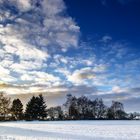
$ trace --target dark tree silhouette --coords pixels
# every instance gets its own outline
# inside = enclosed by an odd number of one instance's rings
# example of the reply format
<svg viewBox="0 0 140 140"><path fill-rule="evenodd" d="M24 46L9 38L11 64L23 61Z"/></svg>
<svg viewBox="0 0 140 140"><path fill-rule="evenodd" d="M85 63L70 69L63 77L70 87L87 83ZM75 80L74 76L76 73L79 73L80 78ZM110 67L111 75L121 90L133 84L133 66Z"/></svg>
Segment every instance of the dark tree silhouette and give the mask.
<svg viewBox="0 0 140 140"><path fill-rule="evenodd" d="M11 106L11 111L12 115L15 120L19 120L23 119L23 106L22 102L18 99L14 99L16 100L13 100L12 107Z"/></svg>
<svg viewBox="0 0 140 140"><path fill-rule="evenodd" d="M69 119L79 119L79 114L77 102L77 98L76 97L72 97L71 99L71 103L68 110L69 114Z"/></svg>
<svg viewBox="0 0 140 140"><path fill-rule="evenodd" d="M37 109L35 109L39 106L36 104L36 98L34 95L27 104L26 106L25 115L26 120L36 120L38 115Z"/></svg>
<svg viewBox="0 0 140 140"><path fill-rule="evenodd" d="M66 103L63 105L67 108L66 110L68 115L64 115L67 116L66 119L126 119L127 114L126 114L124 110L123 105L122 103L113 101L111 107L108 108L106 105L105 106L102 99L99 99L91 100L84 96L78 98L74 97L70 94L68 94L67 97Z"/></svg>
<svg viewBox="0 0 140 140"><path fill-rule="evenodd" d="M41 93L37 98L36 96L36 100L39 100L37 101L38 103L38 116L39 120L43 120L47 115L46 109L47 107L43 97Z"/></svg>
<svg viewBox="0 0 140 140"><path fill-rule="evenodd" d="M27 120L43 120L46 116L47 115L46 112L46 105L44 99L42 95L40 95L37 97L33 96L27 104L26 106L25 117Z"/></svg>
<svg viewBox="0 0 140 140"><path fill-rule="evenodd" d="M26 105L25 113L23 116L23 106L20 100L18 99L13 100L11 108L9 107L10 103L10 99L4 96L3 93L0 93L0 120L10 120L12 114L12 119L17 120L25 119L28 120L44 120L48 119L53 120L65 120L63 119L72 120L84 120L88 119L92 120L97 119L107 119L111 120L126 119L132 119L136 118L137 119L140 115L140 114L135 113L131 114L127 114L124 110L123 104L117 101L113 101L111 106L107 107L104 103L102 99L98 99L92 100L85 96L77 97L73 96L70 94L67 95L67 99L65 103L62 107L60 106L52 107L48 109L46 109L47 107L44 99L42 95L37 96L33 96ZM12 113L11 114L11 115L8 114ZM22 117L24 116L25 118Z"/></svg>
<svg viewBox="0 0 140 140"><path fill-rule="evenodd" d="M115 116L113 110L110 108L108 108L107 111L107 119L111 120L115 119Z"/></svg>

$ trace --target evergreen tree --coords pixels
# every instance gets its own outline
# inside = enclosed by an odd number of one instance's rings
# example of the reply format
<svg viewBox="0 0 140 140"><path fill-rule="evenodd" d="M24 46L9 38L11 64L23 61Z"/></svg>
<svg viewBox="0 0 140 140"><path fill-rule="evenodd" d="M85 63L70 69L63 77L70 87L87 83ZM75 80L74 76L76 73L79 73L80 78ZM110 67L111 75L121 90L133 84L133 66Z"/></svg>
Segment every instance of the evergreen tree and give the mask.
<svg viewBox="0 0 140 140"><path fill-rule="evenodd" d="M26 120L37 120L38 112L38 105L36 101L36 97L34 95L27 104L26 106L25 115Z"/></svg>
<svg viewBox="0 0 140 140"><path fill-rule="evenodd" d="M42 120L47 116L46 109L47 107L43 97L41 93L38 97L35 98L39 101L37 101L38 103L38 116L40 120Z"/></svg>
<svg viewBox="0 0 140 140"><path fill-rule="evenodd" d="M23 119L23 105L19 99L17 99L13 100L13 101L11 109L12 116L13 116L15 120L19 120Z"/></svg>
<svg viewBox="0 0 140 140"><path fill-rule="evenodd" d="M44 99L42 95L40 95L37 97L33 96L27 104L26 107L25 116L27 120L41 120L45 118L46 116L46 105Z"/></svg>
<svg viewBox="0 0 140 140"><path fill-rule="evenodd" d="M108 108L107 113L107 119L111 120L115 119L115 116L113 110L110 108Z"/></svg>

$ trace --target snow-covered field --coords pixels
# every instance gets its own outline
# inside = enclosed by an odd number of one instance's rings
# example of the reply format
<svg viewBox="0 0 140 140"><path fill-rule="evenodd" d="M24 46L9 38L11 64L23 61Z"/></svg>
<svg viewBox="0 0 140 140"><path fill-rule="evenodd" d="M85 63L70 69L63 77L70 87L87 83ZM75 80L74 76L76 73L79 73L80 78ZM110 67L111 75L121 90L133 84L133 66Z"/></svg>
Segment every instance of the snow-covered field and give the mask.
<svg viewBox="0 0 140 140"><path fill-rule="evenodd" d="M0 140L140 140L140 121L52 121L54 122L49 121L41 122L36 121L34 122L0 122Z"/></svg>

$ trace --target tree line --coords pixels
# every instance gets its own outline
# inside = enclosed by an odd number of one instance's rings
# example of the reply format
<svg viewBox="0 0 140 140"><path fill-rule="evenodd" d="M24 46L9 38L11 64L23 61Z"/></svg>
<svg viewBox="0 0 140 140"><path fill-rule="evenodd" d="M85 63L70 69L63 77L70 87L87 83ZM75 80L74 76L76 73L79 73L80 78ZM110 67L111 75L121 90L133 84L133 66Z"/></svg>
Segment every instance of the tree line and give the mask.
<svg viewBox="0 0 140 140"><path fill-rule="evenodd" d="M33 96L26 105L26 109L23 109L23 105L20 99L14 99L11 104L11 102L9 98L3 95L5 94L1 93L0 94L0 120L2 121L17 120L25 120L29 121L36 120L118 120L129 119L133 119L136 117L136 113L132 113L130 114L126 113L124 109L123 104L117 101L112 101L112 105L109 107L105 105L102 99L98 99L92 100L84 96L78 97L73 96L69 93L67 96L66 102L61 106L47 108L46 102L41 94L38 96Z"/></svg>

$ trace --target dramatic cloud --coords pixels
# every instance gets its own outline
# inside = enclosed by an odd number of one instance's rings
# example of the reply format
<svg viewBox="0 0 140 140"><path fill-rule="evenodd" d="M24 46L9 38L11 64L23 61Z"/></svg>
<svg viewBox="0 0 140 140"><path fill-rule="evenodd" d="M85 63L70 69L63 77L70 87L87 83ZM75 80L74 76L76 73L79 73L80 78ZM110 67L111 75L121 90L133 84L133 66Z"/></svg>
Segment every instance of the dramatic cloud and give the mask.
<svg viewBox="0 0 140 140"><path fill-rule="evenodd" d="M23 81L36 83L42 83L46 81L55 81L55 76L54 75L43 70L47 69L47 65L48 59L51 59L51 55L57 52L65 52L71 47L78 47L79 33L80 33L79 28L71 17L67 16L65 11L66 7L62 0L29 0L0 0L0 61L1 59L0 66L1 76L0 78L1 82L9 83L11 82L15 83L24 84ZM56 77L57 81L60 79ZM64 58L62 61L65 62Z"/></svg>
<svg viewBox="0 0 140 140"><path fill-rule="evenodd" d="M140 73L139 69L140 65L139 52L135 53L137 51L129 48L129 43L125 41L114 40L113 36L106 34L103 36L97 35L97 38L86 40L81 40L80 35L80 28L76 23L73 18L68 15L66 6L63 0L0 0L0 90L12 96L21 96L25 102L24 94L28 97L33 95L41 93L49 99L54 100L49 105L53 105L64 101L66 93L71 93L77 96L83 95L95 97L103 97L106 102L117 99L129 103L132 97L134 100L138 95L139 91L140 83L139 85ZM125 1L115 0L117 2L125 3ZM101 1L105 4L107 0Z"/></svg>

